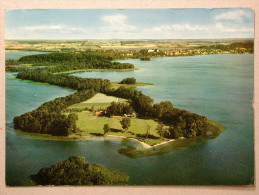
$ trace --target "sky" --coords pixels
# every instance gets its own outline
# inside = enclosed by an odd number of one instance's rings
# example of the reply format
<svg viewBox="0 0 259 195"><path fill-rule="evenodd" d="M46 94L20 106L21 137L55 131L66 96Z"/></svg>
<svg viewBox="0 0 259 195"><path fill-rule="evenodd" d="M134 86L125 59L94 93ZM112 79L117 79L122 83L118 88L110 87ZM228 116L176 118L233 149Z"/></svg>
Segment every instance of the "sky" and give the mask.
<svg viewBox="0 0 259 195"><path fill-rule="evenodd" d="M53 40L76 39L211 39L234 38L254 38L254 14L253 10L246 8L204 9L128 9L124 10L116 9L103 9L65 10L43 9L39 10L35 9L29 10L6 10L5 15L5 38L18 40L27 39L42 39Z"/></svg>

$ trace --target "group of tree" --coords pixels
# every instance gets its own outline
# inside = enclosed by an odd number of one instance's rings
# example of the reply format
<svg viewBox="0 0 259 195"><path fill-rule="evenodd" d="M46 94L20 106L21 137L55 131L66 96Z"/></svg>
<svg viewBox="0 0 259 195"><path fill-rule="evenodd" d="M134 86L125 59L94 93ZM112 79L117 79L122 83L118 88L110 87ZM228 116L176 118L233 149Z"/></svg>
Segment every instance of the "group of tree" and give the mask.
<svg viewBox="0 0 259 195"><path fill-rule="evenodd" d="M126 63L112 62L113 58L108 56L104 56L100 54L93 52L71 52L67 53L56 53L42 54L26 56L22 57L19 59L19 63L28 63L36 65L40 65L49 66L49 71L54 72L61 72L73 70L86 69L134 69L134 65L132 64Z"/></svg>
<svg viewBox="0 0 259 195"><path fill-rule="evenodd" d="M133 89L122 87L120 87L116 90L110 91L107 93L123 98L128 99L131 105L136 112L141 116L156 119L162 123L171 127L164 132L162 127L161 133L165 137L171 138L184 137L193 137L198 136L205 135L208 127L208 121L206 117L194 113L188 112L190 111L174 108L172 103L168 101L163 101L159 103L153 104L153 100L149 97L142 94L142 92Z"/></svg>
<svg viewBox="0 0 259 195"><path fill-rule="evenodd" d="M154 101L154 100L150 98L150 97L143 94L141 93L143 92L130 88L126 88L123 86L122 86L115 90L111 90L106 92L108 95L112 95L114 96L123 98L128 99L131 105L136 112L140 115L146 116L150 116L152 111L152 105Z"/></svg>
<svg viewBox="0 0 259 195"><path fill-rule="evenodd" d="M17 60L9 59L5 61L5 65L8 66L15 66L19 64L19 62Z"/></svg>
<svg viewBox="0 0 259 195"><path fill-rule="evenodd" d="M130 104L125 102L123 103L116 102L112 102L110 106L108 108L107 106L106 115L109 116L123 116L124 114L128 115L133 113L133 109L131 105Z"/></svg>
<svg viewBox="0 0 259 195"><path fill-rule="evenodd" d="M73 104L81 102L91 98L96 94L94 90L82 90L71 95L64 97L57 98L54 100L45 103L35 110L14 118L14 125L15 129L19 129L24 131L36 133L49 134L62 136L66 136L73 133L79 133L79 129L76 127L76 123L78 116L72 113L68 115L62 114L62 110Z"/></svg>
<svg viewBox="0 0 259 195"><path fill-rule="evenodd" d="M250 40L245 40L247 41L240 41L229 44L216 44L208 46L202 46L198 47L198 49L202 49L213 50L218 49L224 51L236 50L236 52L241 53L243 53L242 49L246 49L244 50L249 53L253 53L254 51L254 41Z"/></svg>
<svg viewBox="0 0 259 195"><path fill-rule="evenodd" d="M129 181L129 176L124 173L105 168L99 165L91 164L85 161L84 157L71 156L67 160L60 162L56 163L56 164L46 168L42 168L37 174L29 176L36 184L41 185L110 185L118 183L125 183Z"/></svg>
<svg viewBox="0 0 259 195"><path fill-rule="evenodd" d="M19 66L19 62L17 60L9 59L5 61L5 71L10 72L14 72L18 70L19 69L18 64Z"/></svg>
<svg viewBox="0 0 259 195"><path fill-rule="evenodd" d="M136 83L136 79L132 77L133 78L126 78L121 81L120 84L135 84Z"/></svg>
<svg viewBox="0 0 259 195"><path fill-rule="evenodd" d="M92 89L96 91L97 92L104 92L110 89L111 87L111 83L110 81L106 79L82 78L74 76L71 76L63 74L53 74L44 69L36 69L34 70L29 70L20 72L17 74L17 78L23 79L25 80L29 80L46 83L63 87L66 87L78 90Z"/></svg>

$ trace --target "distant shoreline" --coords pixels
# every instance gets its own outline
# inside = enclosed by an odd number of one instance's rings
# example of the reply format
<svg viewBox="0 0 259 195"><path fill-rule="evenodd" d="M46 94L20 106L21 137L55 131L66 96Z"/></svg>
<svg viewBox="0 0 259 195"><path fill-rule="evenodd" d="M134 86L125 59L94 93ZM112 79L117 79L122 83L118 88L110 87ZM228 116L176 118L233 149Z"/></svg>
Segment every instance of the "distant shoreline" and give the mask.
<svg viewBox="0 0 259 195"><path fill-rule="evenodd" d="M135 68L133 69L84 69L74 70L61 72L53 73L56 74L70 74L82 72L86 72L99 71L114 71L121 72L132 71L139 70L139 68Z"/></svg>

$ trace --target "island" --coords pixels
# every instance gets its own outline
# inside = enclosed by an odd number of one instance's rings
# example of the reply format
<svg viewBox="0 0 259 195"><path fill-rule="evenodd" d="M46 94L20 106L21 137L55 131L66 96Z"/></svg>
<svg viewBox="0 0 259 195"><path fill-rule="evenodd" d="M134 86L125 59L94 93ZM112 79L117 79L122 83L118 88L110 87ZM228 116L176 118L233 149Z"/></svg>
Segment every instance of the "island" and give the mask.
<svg viewBox="0 0 259 195"><path fill-rule="evenodd" d="M86 162L84 157L78 156L70 156L68 159L61 162L56 163L56 164L49 167L40 169L38 173L29 177L36 185L103 185L122 184L128 182L129 176L124 173L109 169L97 164L90 164Z"/></svg>

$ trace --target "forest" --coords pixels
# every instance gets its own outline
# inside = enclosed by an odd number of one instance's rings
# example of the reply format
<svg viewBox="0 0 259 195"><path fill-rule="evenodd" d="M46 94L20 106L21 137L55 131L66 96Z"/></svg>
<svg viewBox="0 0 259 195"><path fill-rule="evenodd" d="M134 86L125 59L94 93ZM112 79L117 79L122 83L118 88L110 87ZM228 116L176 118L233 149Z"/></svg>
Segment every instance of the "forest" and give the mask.
<svg viewBox="0 0 259 195"><path fill-rule="evenodd" d="M110 89L111 85L110 81L106 79L82 78L74 76L71 76L63 74L53 74L44 69L33 69L35 70L30 70L22 71L17 74L17 78L26 80L30 80L40 82L47 83L53 85L75 89L77 90L92 89L97 92L104 92Z"/></svg>
<svg viewBox="0 0 259 195"><path fill-rule="evenodd" d="M62 110L73 104L88 100L96 94L94 90L82 90L75 93L71 95L64 97L57 98L54 100L45 103L35 110L26 113L20 116L14 117L14 125L15 129L20 129L24 131L35 133L48 134L59 136L66 136L73 133L77 134L81 131L76 127L76 122L78 118L76 114L70 114L68 115L62 114Z"/></svg>
<svg viewBox="0 0 259 195"><path fill-rule="evenodd" d="M76 156L70 156L68 159L46 168L42 168L37 174L29 176L36 184L41 185L110 185L118 183L125 183L129 181L129 176L124 173L112 170L99 165L94 164L90 164L86 162L84 157Z"/></svg>
<svg viewBox="0 0 259 195"><path fill-rule="evenodd" d="M108 94L118 97L128 99L131 105L136 112L142 117L155 119L171 127L168 129L163 128L160 130L165 131L161 135L168 138L189 137L193 137L205 135L208 127L207 125L208 121L206 117L195 114L185 110L174 108L171 102L166 101L154 104L153 105L154 100L148 96L142 94L142 92L131 88L126 88L122 86L115 90L108 91Z"/></svg>
<svg viewBox="0 0 259 195"><path fill-rule="evenodd" d="M115 59L111 56L107 55L106 56L96 52L81 52L75 53L69 52L71 53L58 53L42 54L36 55L24 56L19 59L19 63L26 64L40 65L49 66L49 71L54 73L55 72L61 72L73 70L84 69L134 69L134 65L127 63L111 62Z"/></svg>
<svg viewBox="0 0 259 195"><path fill-rule="evenodd" d="M136 83L136 79L134 78L127 78L123 79L120 83L121 84L135 84Z"/></svg>

